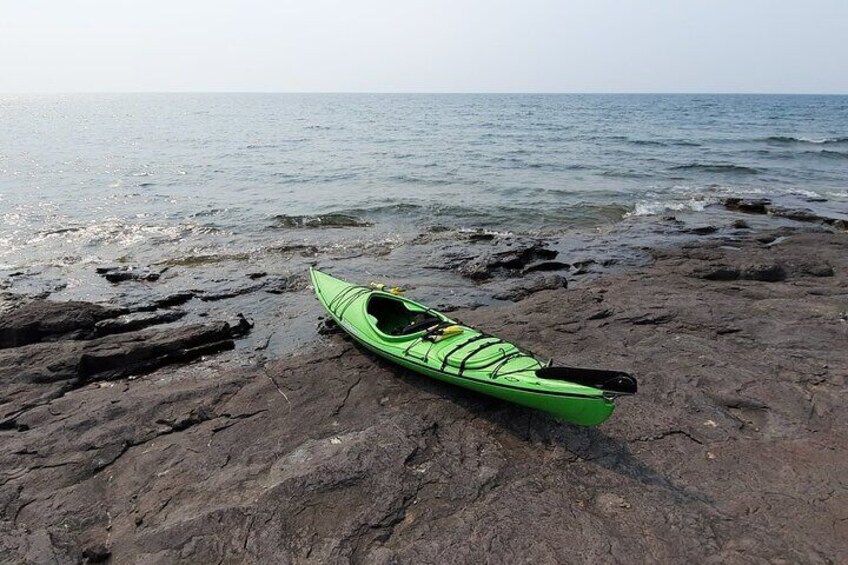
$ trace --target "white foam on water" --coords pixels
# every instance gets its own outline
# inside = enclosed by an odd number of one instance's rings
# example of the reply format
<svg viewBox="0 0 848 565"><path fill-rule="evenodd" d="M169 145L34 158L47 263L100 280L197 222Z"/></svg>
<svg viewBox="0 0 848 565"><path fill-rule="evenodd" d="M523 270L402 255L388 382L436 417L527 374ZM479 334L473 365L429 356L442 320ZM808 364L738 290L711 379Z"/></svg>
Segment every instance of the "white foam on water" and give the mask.
<svg viewBox="0 0 848 565"><path fill-rule="evenodd" d="M682 211L693 212L703 211L712 201L701 198L692 198L683 201L667 200L648 200L637 202L632 211L625 214L625 218L631 217L648 216L658 215L667 212L674 211L678 212Z"/></svg>

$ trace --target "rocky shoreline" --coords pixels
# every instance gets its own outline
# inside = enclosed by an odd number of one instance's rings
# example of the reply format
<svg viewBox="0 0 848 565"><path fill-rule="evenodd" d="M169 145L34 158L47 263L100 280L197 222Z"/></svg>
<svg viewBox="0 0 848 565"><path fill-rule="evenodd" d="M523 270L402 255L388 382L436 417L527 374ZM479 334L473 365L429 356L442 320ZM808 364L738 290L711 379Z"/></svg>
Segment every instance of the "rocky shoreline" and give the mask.
<svg viewBox="0 0 848 565"><path fill-rule="evenodd" d="M131 304L105 305L17 297L4 308L0 328L0 563L344 562L383 563L504 562L839 562L848 559L848 502L843 477L848 467L848 418L842 405L848 372L848 239L840 223L793 217L804 224L768 230L690 224L676 229L689 235L678 244L644 249L634 261L584 256L537 239L468 233L459 238L433 230L395 254L401 259L450 272L492 298L480 309L478 295L441 303L462 320L569 364L629 370L639 378L640 394L623 400L610 422L594 430L561 424L546 416L409 374L369 356L336 332L315 333L320 311L305 289L305 278L282 271L252 271L235 287L228 282L204 289L169 288ZM282 319L272 331L257 311L239 317L211 307L243 293L279 294L301 297L311 323L306 331L320 344L279 355L267 349L273 333L290 331ZM109 266L97 274L116 284L160 284L167 272ZM736 213L780 216L764 202L725 202ZM241 347L251 354L219 353Z"/></svg>

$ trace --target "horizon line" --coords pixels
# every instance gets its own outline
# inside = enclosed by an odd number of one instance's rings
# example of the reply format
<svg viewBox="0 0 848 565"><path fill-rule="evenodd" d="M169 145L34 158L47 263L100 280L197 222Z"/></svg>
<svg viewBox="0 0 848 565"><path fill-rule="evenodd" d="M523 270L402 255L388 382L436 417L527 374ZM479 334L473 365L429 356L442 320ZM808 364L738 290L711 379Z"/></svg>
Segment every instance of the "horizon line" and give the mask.
<svg viewBox="0 0 848 565"><path fill-rule="evenodd" d="M848 96L848 92L768 92L746 91L730 92L720 91L559 91L371 91L317 90L313 91L257 90L97 90L71 90L69 91L0 91L0 95L91 95L114 94L251 94L306 95L664 95L668 96L687 95L744 96Z"/></svg>

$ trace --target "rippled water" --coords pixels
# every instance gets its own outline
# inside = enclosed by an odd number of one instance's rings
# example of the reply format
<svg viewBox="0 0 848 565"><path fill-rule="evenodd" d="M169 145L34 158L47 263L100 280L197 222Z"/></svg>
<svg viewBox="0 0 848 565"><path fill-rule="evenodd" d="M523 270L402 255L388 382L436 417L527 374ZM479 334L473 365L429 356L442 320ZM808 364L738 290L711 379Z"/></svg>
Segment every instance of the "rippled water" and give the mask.
<svg viewBox="0 0 848 565"><path fill-rule="evenodd" d="M304 241L351 247L395 241L426 226L475 227L514 232L560 232L613 223L627 216L700 209L724 195L749 193L817 200L819 205L844 213L848 199L848 96L628 95L349 95L241 94L202 95L104 95L0 96L0 262L5 268L120 260L132 262L180 261L257 250Z"/></svg>

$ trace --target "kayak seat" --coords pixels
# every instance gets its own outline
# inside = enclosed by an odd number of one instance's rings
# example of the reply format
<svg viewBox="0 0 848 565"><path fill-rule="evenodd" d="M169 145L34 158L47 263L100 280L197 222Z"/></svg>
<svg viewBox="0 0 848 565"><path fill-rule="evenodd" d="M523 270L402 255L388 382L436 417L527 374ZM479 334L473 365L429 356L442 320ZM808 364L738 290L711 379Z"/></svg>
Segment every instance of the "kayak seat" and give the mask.
<svg viewBox="0 0 848 565"><path fill-rule="evenodd" d="M366 308L366 312L370 317L375 326L386 335L399 336L408 335L422 331L434 325L439 324L443 320L426 311L411 311L403 301L382 296L376 295L369 298Z"/></svg>

